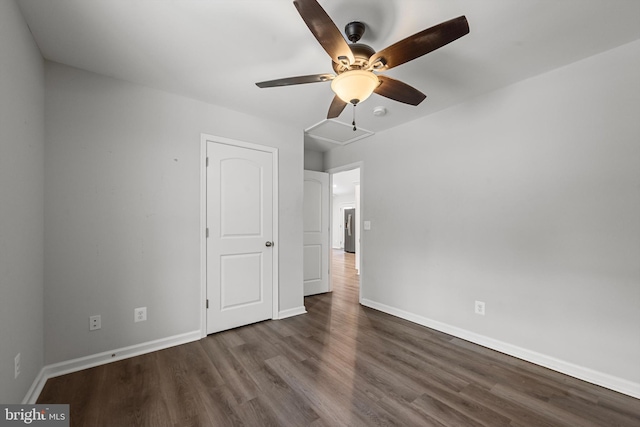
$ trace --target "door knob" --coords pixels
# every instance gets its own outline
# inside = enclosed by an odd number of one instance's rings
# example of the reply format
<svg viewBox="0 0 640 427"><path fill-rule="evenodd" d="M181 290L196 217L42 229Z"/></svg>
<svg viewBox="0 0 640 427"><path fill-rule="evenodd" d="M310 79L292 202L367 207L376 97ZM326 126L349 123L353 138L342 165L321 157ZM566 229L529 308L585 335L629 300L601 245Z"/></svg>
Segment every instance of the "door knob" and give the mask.
<svg viewBox="0 0 640 427"><path fill-rule="evenodd" d="M274 243L270 241L268 241L264 244L268 247L270 247L274 246Z"/></svg>

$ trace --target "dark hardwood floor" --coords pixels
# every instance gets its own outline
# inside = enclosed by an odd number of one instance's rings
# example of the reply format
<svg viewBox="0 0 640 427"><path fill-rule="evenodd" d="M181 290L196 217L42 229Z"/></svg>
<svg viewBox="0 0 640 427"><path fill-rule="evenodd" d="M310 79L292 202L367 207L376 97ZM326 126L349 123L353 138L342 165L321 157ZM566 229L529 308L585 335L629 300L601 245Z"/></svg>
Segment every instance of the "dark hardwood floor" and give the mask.
<svg viewBox="0 0 640 427"><path fill-rule="evenodd" d="M213 335L196 342L50 379L38 399L38 403L70 403L72 426L295 426L367 426L386 425L409 426L640 426L640 400L599 387L358 305L358 282L353 265L353 255L335 251L333 260L334 292L305 299L308 314L278 321L268 321Z"/></svg>

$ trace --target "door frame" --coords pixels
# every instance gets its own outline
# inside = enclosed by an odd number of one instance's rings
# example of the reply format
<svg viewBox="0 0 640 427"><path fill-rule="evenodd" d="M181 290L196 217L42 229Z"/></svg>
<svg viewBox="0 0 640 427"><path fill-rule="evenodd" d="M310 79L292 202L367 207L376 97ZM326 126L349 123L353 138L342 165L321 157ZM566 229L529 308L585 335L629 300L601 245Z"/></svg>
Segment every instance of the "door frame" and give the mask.
<svg viewBox="0 0 640 427"><path fill-rule="evenodd" d="M360 211L358 227L360 240L359 250L360 249L360 267L358 276L359 282L359 301L362 305L363 297L363 293L365 285L364 276L364 269L365 237L362 226L364 219L365 208L362 195L364 186L364 161L359 161L338 167L327 169L324 171L330 174L330 192L333 187L333 174L347 171L355 169L360 169L360 198L359 205ZM333 197L331 197L329 205L330 215L330 237L332 238L334 225L333 214ZM329 289L333 290L332 279L332 275L331 262L329 262L330 267L329 282ZM331 261L331 252L333 249L332 240L330 240L329 251L330 259Z"/></svg>
<svg viewBox="0 0 640 427"><path fill-rule="evenodd" d="M200 160L200 279L201 286L200 305L200 325L202 339L207 336L207 309L206 305L207 297L207 239L206 235L207 223L207 143L210 142L257 150L271 153L273 161L273 220L272 229L275 243L273 247L272 290L272 319L277 319L279 311L279 273L278 269L279 263L279 233L278 226L279 222L278 215L279 210L278 197L279 186L278 181L279 172L278 165L278 148L202 133L201 135Z"/></svg>

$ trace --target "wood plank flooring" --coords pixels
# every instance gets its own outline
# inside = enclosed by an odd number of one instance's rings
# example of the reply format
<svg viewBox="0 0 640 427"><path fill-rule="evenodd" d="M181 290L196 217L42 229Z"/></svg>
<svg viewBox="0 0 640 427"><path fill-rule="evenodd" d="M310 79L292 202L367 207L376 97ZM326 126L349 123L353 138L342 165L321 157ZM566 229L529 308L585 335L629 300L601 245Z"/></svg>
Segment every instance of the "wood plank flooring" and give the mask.
<svg viewBox="0 0 640 427"><path fill-rule="evenodd" d="M333 260L334 292L305 298L308 314L278 321L268 321L213 335L196 342L50 379L38 399L38 403L69 403L71 410L71 426L137 426L378 426L542 426L640 426L640 401L364 307L358 305L358 280L353 267L353 255L335 250Z"/></svg>

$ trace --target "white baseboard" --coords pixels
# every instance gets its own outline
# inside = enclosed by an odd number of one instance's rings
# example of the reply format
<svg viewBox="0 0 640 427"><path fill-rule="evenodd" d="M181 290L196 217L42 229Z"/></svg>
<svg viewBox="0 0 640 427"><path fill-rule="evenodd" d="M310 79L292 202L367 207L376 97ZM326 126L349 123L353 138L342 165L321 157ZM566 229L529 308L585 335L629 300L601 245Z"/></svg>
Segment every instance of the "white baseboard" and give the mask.
<svg viewBox="0 0 640 427"><path fill-rule="evenodd" d="M36 401L46 382L44 375L45 368L43 367L38 374L34 380L31 386L27 392L21 403L24 404L35 404Z"/></svg>
<svg viewBox="0 0 640 427"><path fill-rule="evenodd" d="M295 308L281 311L278 314L278 320L284 319L286 318L295 316L305 314L307 313L306 309L304 306L300 306Z"/></svg>
<svg viewBox="0 0 640 427"><path fill-rule="evenodd" d="M640 398L640 384L584 367L533 351L450 325L430 319L367 299L362 299L360 304L386 313L448 334L474 343L509 355L556 371L636 398Z"/></svg>
<svg viewBox="0 0 640 427"><path fill-rule="evenodd" d="M156 340L130 346L49 365L44 366L34 381L23 400L22 404L34 404L48 379L89 368L136 356L161 350L201 339L201 330L190 332Z"/></svg>

